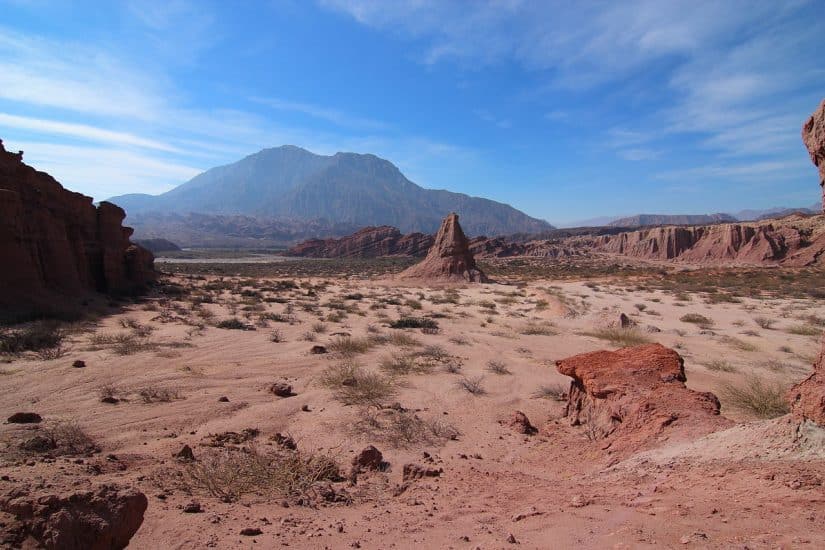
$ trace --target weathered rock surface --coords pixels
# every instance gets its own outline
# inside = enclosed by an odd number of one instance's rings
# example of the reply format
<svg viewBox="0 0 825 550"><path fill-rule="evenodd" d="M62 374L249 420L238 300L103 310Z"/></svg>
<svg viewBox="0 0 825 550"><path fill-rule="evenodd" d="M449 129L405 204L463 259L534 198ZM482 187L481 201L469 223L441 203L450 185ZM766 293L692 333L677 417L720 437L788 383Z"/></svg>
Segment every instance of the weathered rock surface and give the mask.
<svg viewBox="0 0 825 550"><path fill-rule="evenodd" d="M741 224L727 224L688 227L672 226L659 227L596 237L593 243L594 248L601 251L644 259L659 260L673 260L709 264L734 263L754 265L777 264L792 266L807 266L820 262L825 252L825 218L792 216L781 223L776 222Z"/></svg>
<svg viewBox="0 0 825 550"><path fill-rule="evenodd" d="M457 214L451 213L443 221L432 246L423 261L407 269L399 275L403 278L411 278L429 280L450 280L476 282L488 282L487 276L476 266L473 255L469 249L469 242L459 224Z"/></svg>
<svg viewBox="0 0 825 550"><path fill-rule="evenodd" d="M572 378L565 413L572 425L583 425L591 439L610 439L610 447L615 450L635 450L649 446L662 437L672 439L692 439L732 425L730 421L719 415L720 403L714 394L687 389L682 357L674 351L658 344L649 344L615 351L598 351L577 355L556 362L558 372Z"/></svg>
<svg viewBox="0 0 825 550"><path fill-rule="evenodd" d="M825 429L825 336L823 336L821 352L813 365L813 372L803 381L793 386L789 392L792 418L799 423L810 421Z"/></svg>
<svg viewBox="0 0 825 550"><path fill-rule="evenodd" d="M421 233L413 233L404 235L396 228L388 226L366 227L351 235L336 239L313 239L302 242L289 249L288 254L294 256L320 258L372 258L386 256L406 256L417 257L424 256L432 245L434 240L434 236Z"/></svg>
<svg viewBox="0 0 825 550"><path fill-rule="evenodd" d="M823 100L815 111L803 125L802 130L802 139L808 151L812 161L817 167L819 171L820 181L822 188L823 213L825 213L825 100Z"/></svg>
<svg viewBox="0 0 825 550"><path fill-rule="evenodd" d="M147 497L139 491L114 485L102 485L91 491L81 491L65 494L33 494L26 490L12 490L0 498L0 510L14 517L13 521L4 526L1 543L10 547L27 548L36 547L65 550L108 550L125 548L142 523L148 504Z"/></svg>
<svg viewBox="0 0 825 550"><path fill-rule="evenodd" d="M66 190L50 176L23 163L21 154L7 153L0 140L0 257L5 267L0 272L0 306L18 309L33 309L46 305L54 305L53 301L62 297L77 297L90 292L126 293L134 291L154 280L153 257L150 252L130 242L131 229L120 225L125 216L123 209L105 201L96 207L90 197Z"/></svg>

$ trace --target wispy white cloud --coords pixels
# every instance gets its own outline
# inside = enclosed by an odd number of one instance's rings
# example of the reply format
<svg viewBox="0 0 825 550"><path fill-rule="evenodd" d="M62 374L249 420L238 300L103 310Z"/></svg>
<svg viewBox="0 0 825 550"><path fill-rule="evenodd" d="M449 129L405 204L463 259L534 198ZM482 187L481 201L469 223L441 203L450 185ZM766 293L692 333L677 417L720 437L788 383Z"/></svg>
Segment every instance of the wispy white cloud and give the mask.
<svg viewBox="0 0 825 550"><path fill-rule="evenodd" d="M0 127L30 130L52 134L57 134L105 143L113 143L170 152L182 153L182 149L154 140L148 139L129 133L113 131L83 124L79 124L19 116L0 112Z"/></svg>
<svg viewBox="0 0 825 550"><path fill-rule="evenodd" d="M252 97L251 100L277 110L297 112L319 119L327 121L339 126L345 127L378 130L388 129L388 125L382 122L367 118L355 116L339 110L322 106L307 103L291 101L273 97Z"/></svg>

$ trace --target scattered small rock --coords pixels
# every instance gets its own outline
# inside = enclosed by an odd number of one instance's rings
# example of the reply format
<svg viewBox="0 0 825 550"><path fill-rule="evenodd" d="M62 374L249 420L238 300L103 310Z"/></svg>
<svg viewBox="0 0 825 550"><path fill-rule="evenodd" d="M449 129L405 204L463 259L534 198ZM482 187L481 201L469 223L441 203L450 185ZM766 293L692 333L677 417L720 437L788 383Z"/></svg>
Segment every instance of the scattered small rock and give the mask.
<svg viewBox="0 0 825 550"><path fill-rule="evenodd" d="M189 445L185 444L174 456L177 460L187 462L191 462L196 460L193 451Z"/></svg>
<svg viewBox="0 0 825 550"><path fill-rule="evenodd" d="M86 365L85 361L81 360L76 360L72 363L72 367L77 368L84 368L87 366Z"/></svg>
<svg viewBox="0 0 825 550"><path fill-rule="evenodd" d="M319 345L314 345L310 350L311 355L312 354L326 354L327 350L325 346Z"/></svg>
<svg viewBox="0 0 825 550"><path fill-rule="evenodd" d="M185 513L199 513L204 512L199 502L193 501L184 506L183 511Z"/></svg>
<svg viewBox="0 0 825 550"><path fill-rule="evenodd" d="M293 391L293 389L291 385L285 382L274 382L270 387L270 392L279 397L290 397L296 395Z"/></svg>
<svg viewBox="0 0 825 550"><path fill-rule="evenodd" d="M306 412L310 412L310 410L309 405L305 404L301 406L301 411Z"/></svg>
<svg viewBox="0 0 825 550"><path fill-rule="evenodd" d="M10 416L7 421L9 423L27 424L34 423L39 423L42 421L42 417L39 414L31 412L18 412Z"/></svg>
<svg viewBox="0 0 825 550"><path fill-rule="evenodd" d="M573 497L570 502L570 506L576 508L580 508L585 507L592 504L592 500L587 497L580 494Z"/></svg>
<svg viewBox="0 0 825 550"><path fill-rule="evenodd" d="M527 416L522 412L517 410L512 413L507 421L507 425L520 434L531 435L536 433L539 431L530 422Z"/></svg>
<svg viewBox="0 0 825 550"><path fill-rule="evenodd" d="M117 404L119 401L119 399L113 396L105 396L101 398L101 402L103 403L112 404Z"/></svg>
<svg viewBox="0 0 825 550"><path fill-rule="evenodd" d="M511 544L518 544L518 542L514 535L511 533L510 533L505 541Z"/></svg>
<svg viewBox="0 0 825 550"><path fill-rule="evenodd" d="M383 465L383 455L375 446L370 445L357 454L352 460L353 469L362 470L360 469L376 470L381 469Z"/></svg>
<svg viewBox="0 0 825 550"><path fill-rule="evenodd" d="M229 402L229 398L226 396L222 396L218 398L218 402Z"/></svg>
<svg viewBox="0 0 825 550"><path fill-rule="evenodd" d="M284 448L291 450L297 450L297 445L293 438L288 435L284 435L280 433L276 433L271 439L279 445Z"/></svg>
<svg viewBox="0 0 825 550"><path fill-rule="evenodd" d="M249 527L245 528L240 531L240 535L245 536L257 536L262 534L262 530L258 528L254 528Z"/></svg>
<svg viewBox="0 0 825 550"><path fill-rule="evenodd" d="M438 477L443 473L443 469L437 468L439 469L427 467L411 463L403 465L403 475L402 477L403 481L407 481L427 477Z"/></svg>

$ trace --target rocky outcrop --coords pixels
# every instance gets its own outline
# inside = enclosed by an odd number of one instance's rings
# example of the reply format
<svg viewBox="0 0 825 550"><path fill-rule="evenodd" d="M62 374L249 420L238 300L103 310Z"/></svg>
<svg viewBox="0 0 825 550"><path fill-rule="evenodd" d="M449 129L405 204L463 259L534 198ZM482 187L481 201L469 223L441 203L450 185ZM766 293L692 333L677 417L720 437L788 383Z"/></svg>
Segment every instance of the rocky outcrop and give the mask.
<svg viewBox="0 0 825 550"><path fill-rule="evenodd" d="M33 494L26 490L12 490L0 499L0 510L15 519L3 526L2 535L4 547L30 548L34 547L65 550L108 550L125 548L142 523L148 504L147 497L139 491L112 485L102 485L92 491L81 491L64 494L41 493Z"/></svg>
<svg viewBox="0 0 825 550"><path fill-rule="evenodd" d="M130 242L131 229L123 226L124 210L106 201L95 207L91 197L66 190L48 174L39 172L22 162L22 153L7 153L0 140L0 254L4 267L0 272L0 306L16 309L38 308L62 297L77 297L90 292L129 293L154 280L153 257L150 252Z"/></svg>
<svg viewBox="0 0 825 550"><path fill-rule="evenodd" d="M822 338L822 348L818 357L813 366L813 371L806 379L792 387L789 394L792 418L798 423L809 421L825 429L825 336Z"/></svg>
<svg viewBox="0 0 825 550"><path fill-rule="evenodd" d="M469 249L469 242L459 224L457 214L451 213L443 221L432 246L423 261L407 269L400 274L400 278L408 278L430 280L450 280L476 282L488 282L487 276L476 266L473 255Z"/></svg>
<svg viewBox="0 0 825 550"><path fill-rule="evenodd" d="M644 259L657 260L676 260L688 262L710 264L734 263L751 265L780 264L791 266L807 266L819 262L825 250L825 219L818 217L792 216L781 222L741 224L727 224L687 227L667 226L596 237L592 243L596 250Z"/></svg>
<svg viewBox="0 0 825 550"><path fill-rule="evenodd" d="M612 227L623 227L628 228L646 226L675 225L703 225L724 222L737 222L736 218L728 214L722 213L714 214L684 215L650 214L640 214L628 217L620 218L607 224Z"/></svg>
<svg viewBox="0 0 825 550"><path fill-rule="evenodd" d="M398 229L390 226L379 227L366 227L349 236L336 239L311 239L298 244L288 250L287 254L293 256L320 258L371 258L387 256L400 256L423 257L432 245L435 237L421 233L413 233L403 236Z"/></svg>
<svg viewBox="0 0 825 550"><path fill-rule="evenodd" d="M812 161L817 167L819 171L820 181L822 188L822 203L823 213L825 213L825 101L824 99L816 110L803 125L802 130L802 139L808 151Z"/></svg>
<svg viewBox="0 0 825 550"><path fill-rule="evenodd" d="M154 238L150 239L132 239L135 244L144 248L155 254L163 252L176 251L180 251L181 249L178 245L166 239L160 238Z"/></svg>
<svg viewBox="0 0 825 550"><path fill-rule="evenodd" d="M609 439L608 447L618 451L634 451L651 445L662 438L688 440L730 426L731 422L719 415L720 404L715 395L687 389L682 357L674 351L658 344L649 344L615 351L599 351L577 355L556 362L558 372L572 378L565 413L572 425L583 426L591 440Z"/></svg>

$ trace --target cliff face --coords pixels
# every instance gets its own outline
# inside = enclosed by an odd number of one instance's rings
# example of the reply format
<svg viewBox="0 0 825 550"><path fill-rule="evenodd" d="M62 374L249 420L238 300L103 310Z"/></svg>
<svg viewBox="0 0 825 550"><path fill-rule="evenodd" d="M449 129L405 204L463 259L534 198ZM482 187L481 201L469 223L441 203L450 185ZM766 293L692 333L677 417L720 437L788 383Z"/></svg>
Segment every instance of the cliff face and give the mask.
<svg viewBox="0 0 825 550"><path fill-rule="evenodd" d="M596 250L644 259L663 260L679 260L689 262L715 264L720 263L763 264L780 263L791 266L803 266L817 264L825 251L825 228L822 219L816 217L793 219L780 225L771 223L759 224L727 224L708 226L682 227L667 226L597 237L593 240Z"/></svg>
<svg viewBox="0 0 825 550"><path fill-rule="evenodd" d="M822 188L822 205L823 213L825 213L825 100L823 100L815 111L803 125L802 130L802 139L809 153L811 160L818 169Z"/></svg>
<svg viewBox="0 0 825 550"><path fill-rule="evenodd" d="M289 255L318 258L372 258L384 256L404 256L423 257L433 243L433 236L420 233L415 233L404 235L396 228L388 226L367 227L349 236L337 239L311 239L298 244L288 251Z"/></svg>
<svg viewBox="0 0 825 550"><path fill-rule="evenodd" d="M133 230L121 225L126 213L116 205L104 202L95 208L90 197L66 190L48 174L36 170L22 162L22 154L7 153L0 140L0 257L4 266L0 271L0 305L12 308L36 308L60 297L77 297L89 292L125 293L135 291L155 279L152 253L128 241Z"/></svg>

